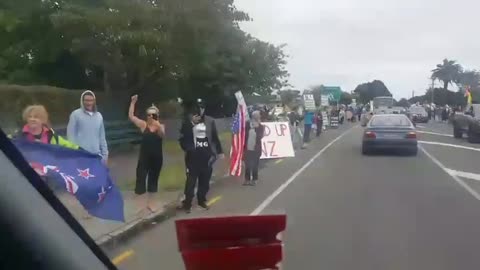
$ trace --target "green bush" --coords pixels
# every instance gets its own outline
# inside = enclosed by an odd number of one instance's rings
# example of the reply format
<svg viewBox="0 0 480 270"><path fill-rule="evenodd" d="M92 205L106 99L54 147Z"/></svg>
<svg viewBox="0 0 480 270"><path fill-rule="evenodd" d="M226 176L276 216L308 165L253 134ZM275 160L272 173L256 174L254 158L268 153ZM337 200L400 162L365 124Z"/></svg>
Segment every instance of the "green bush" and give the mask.
<svg viewBox="0 0 480 270"><path fill-rule="evenodd" d="M22 124L22 112L25 107L29 105L38 104L44 105L49 113L50 122L54 125L65 125L68 121L68 117L73 110L79 107L80 103L80 96L83 90L70 90L48 86L30 86L8 85L0 85L0 111L2 116L0 116L0 123L8 127L19 126ZM103 99L102 93L100 93L98 97L99 101Z"/></svg>
<svg viewBox="0 0 480 270"><path fill-rule="evenodd" d="M23 125L22 112L26 106L37 104L44 105L49 113L49 117L52 125L57 126L63 126L67 124L71 112L80 106L80 97L83 89L74 90L41 85L37 86L27 86L0 84L0 126L7 129L14 129ZM102 92L95 92L98 102L103 109L110 110L108 116L105 112L101 111L107 121L120 119L109 119L114 116L118 118L120 112L126 111L122 116L122 120L127 120L126 117L128 105L128 99L123 100L117 93L113 98ZM182 107L176 102L168 102L156 103L160 110L162 119L170 118L174 118L182 114Z"/></svg>

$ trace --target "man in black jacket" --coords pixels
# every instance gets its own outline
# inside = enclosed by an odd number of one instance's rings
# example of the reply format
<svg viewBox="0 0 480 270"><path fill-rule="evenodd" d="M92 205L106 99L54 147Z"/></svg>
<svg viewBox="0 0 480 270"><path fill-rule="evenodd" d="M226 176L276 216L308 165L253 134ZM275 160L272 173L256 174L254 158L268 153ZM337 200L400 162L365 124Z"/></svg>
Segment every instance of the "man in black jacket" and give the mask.
<svg viewBox="0 0 480 270"><path fill-rule="evenodd" d="M204 115L204 107L200 100L197 105L191 110L187 114L181 126L179 143L182 149L185 153L185 160L187 176L184 193L185 197L182 207L188 214L191 210L192 203L195 187L198 180L197 198L198 206L208 211L206 196L208 192L212 173L212 168L214 163L218 157L223 158L223 151L216 127L214 118Z"/></svg>

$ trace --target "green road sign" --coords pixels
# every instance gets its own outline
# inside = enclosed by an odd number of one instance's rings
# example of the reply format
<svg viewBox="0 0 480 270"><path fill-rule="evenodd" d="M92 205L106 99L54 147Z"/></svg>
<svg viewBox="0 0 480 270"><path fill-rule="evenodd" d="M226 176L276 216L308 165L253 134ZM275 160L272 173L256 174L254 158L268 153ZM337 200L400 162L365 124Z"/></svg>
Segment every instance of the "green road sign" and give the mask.
<svg viewBox="0 0 480 270"><path fill-rule="evenodd" d="M341 88L336 86L324 86L322 89L322 95L326 95L329 97L329 101L334 101L338 102L340 100L342 92Z"/></svg>

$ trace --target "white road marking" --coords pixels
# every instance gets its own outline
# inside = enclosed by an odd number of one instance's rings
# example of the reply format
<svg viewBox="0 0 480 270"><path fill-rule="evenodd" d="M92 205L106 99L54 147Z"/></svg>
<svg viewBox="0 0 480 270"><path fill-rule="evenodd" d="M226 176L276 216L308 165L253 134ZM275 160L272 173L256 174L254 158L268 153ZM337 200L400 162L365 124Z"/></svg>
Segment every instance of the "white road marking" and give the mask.
<svg viewBox="0 0 480 270"><path fill-rule="evenodd" d="M350 128L339 136L333 140L324 147L314 156L298 170L285 182L280 186L269 196L249 215L253 215L252 216L260 214L282 191L286 189L289 184L290 184L306 169L320 156L331 146L337 141L341 139L345 135L358 126L353 126L355 127Z"/></svg>
<svg viewBox="0 0 480 270"><path fill-rule="evenodd" d="M453 135L448 134L440 133L425 131L420 131L418 130L415 132L420 133L434 135L449 137L453 137Z"/></svg>
<svg viewBox="0 0 480 270"><path fill-rule="evenodd" d="M446 169L450 175L454 175L460 177L461 177L478 181L480 181L480 174L473 173L461 171L459 171L451 169Z"/></svg>
<svg viewBox="0 0 480 270"><path fill-rule="evenodd" d="M427 128L424 126L420 125L416 125L416 127L423 128Z"/></svg>
<svg viewBox="0 0 480 270"><path fill-rule="evenodd" d="M480 151L480 148L471 147L459 145L453 144L444 143L431 141L418 141L418 143L422 144L437 145L451 147L463 149L475 151Z"/></svg>
<svg viewBox="0 0 480 270"><path fill-rule="evenodd" d="M478 200L480 200L480 195L456 175L455 174L451 174L448 168L447 168L433 156L429 153L421 146L418 147L437 165L444 171L448 174L461 186L474 197Z"/></svg>

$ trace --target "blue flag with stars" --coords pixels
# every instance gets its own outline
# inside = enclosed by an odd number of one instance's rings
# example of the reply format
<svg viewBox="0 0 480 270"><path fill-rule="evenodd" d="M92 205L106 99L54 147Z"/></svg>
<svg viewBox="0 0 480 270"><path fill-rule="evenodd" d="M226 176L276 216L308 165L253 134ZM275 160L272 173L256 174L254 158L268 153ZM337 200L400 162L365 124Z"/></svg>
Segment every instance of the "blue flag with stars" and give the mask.
<svg viewBox="0 0 480 270"><path fill-rule="evenodd" d="M35 171L41 176L47 179L54 182L56 186L75 196L81 204L91 215L99 218L124 222L124 204L122 195L113 182L109 174L109 170L102 161L99 156L91 154L82 150L75 150L55 145L44 144L22 140L13 140L13 142Z"/></svg>

